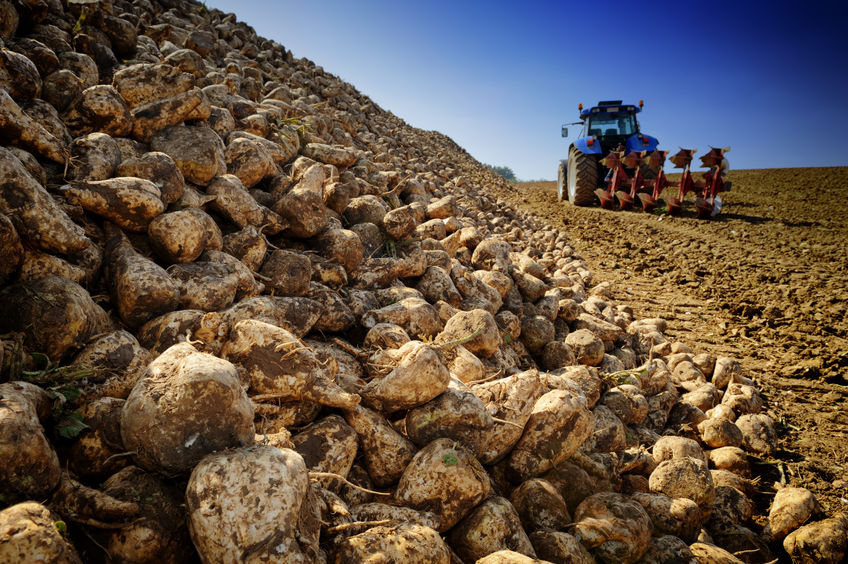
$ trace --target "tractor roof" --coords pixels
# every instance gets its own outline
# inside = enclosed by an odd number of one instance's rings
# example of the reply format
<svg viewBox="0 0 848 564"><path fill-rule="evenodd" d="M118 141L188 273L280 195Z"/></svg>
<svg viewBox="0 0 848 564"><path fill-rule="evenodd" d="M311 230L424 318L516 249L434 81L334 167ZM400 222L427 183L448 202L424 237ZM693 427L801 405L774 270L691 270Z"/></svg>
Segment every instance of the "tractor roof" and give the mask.
<svg viewBox="0 0 848 564"><path fill-rule="evenodd" d="M641 108L635 105L623 105L621 100L615 100L611 101L600 101L597 106L581 110L579 119L584 120L591 115L598 114L611 114L615 115L632 114L640 112Z"/></svg>

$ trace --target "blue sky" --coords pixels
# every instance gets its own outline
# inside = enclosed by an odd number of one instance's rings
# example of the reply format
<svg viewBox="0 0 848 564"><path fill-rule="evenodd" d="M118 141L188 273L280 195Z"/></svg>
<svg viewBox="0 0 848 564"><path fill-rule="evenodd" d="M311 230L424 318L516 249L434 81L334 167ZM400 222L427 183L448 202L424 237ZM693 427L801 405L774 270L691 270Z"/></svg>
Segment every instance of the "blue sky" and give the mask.
<svg viewBox="0 0 848 564"><path fill-rule="evenodd" d="M733 169L848 165L848 2L833 0L801 2L704 1L510 2L389 1L385 0L337 1L206 0L208 6L234 13L263 36L279 41L297 57L305 57L353 85L380 105L415 127L444 132L480 161L512 168L520 179L554 179L557 163L580 128L571 126L569 140L560 138L560 125L577 120L577 104L594 105L600 99L646 100L640 120L643 131L660 139L660 148L697 147L701 155L710 145L732 147L728 157Z"/></svg>

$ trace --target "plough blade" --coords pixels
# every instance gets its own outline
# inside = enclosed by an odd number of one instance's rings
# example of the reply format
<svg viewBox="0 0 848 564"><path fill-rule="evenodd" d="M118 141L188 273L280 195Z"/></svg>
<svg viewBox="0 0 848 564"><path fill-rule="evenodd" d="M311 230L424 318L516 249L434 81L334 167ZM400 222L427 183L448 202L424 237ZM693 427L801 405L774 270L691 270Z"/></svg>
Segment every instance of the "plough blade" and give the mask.
<svg viewBox="0 0 848 564"><path fill-rule="evenodd" d="M674 216L679 215L682 209L682 200L678 198L674 197L670 197L665 199L667 208L668 210L668 214Z"/></svg>
<svg viewBox="0 0 848 564"><path fill-rule="evenodd" d="M651 194L643 193L638 193L644 212L650 212L658 207L660 197L664 189L671 184L665 176L663 169L668 151L655 150L649 153L645 151L641 153L642 158L641 160L642 164L655 173L656 177L652 184L652 190Z"/></svg>
<svg viewBox="0 0 848 564"><path fill-rule="evenodd" d="M700 157L703 166L709 168L717 167L721 168L721 165L726 161L724 154L730 151L730 147L726 147L724 148L713 148L706 154Z"/></svg>
<svg viewBox="0 0 848 564"><path fill-rule="evenodd" d="M620 208L627 210L632 209L634 201L630 194L622 190L618 190L615 194L619 201Z"/></svg>
<svg viewBox="0 0 848 564"><path fill-rule="evenodd" d="M640 164L645 152L633 151L625 155L621 159L622 166L633 170L633 176L630 182L630 188L629 192L622 190L616 192L621 208L628 210L633 208L635 199L639 190L644 188L645 184L645 179L640 168Z"/></svg>
<svg viewBox="0 0 848 564"><path fill-rule="evenodd" d="M632 151L626 155L622 156L620 160L623 165L628 168L638 168L640 163L643 159L644 155L642 154L645 152Z"/></svg>
<svg viewBox="0 0 848 564"><path fill-rule="evenodd" d="M643 211L647 212L651 212L657 208L658 203L657 199L650 194L644 193L639 193L638 196L640 199L642 205Z"/></svg>
<svg viewBox="0 0 848 564"><path fill-rule="evenodd" d="M615 170L620 165L621 161L621 154L615 151L611 151L606 157L600 159L600 163L611 170Z"/></svg>
<svg viewBox="0 0 848 564"><path fill-rule="evenodd" d="M642 162L651 169L655 171L658 171L663 168L667 156L669 151L656 150L643 156Z"/></svg>
<svg viewBox="0 0 848 564"><path fill-rule="evenodd" d="M704 199L705 198L697 198L695 203L696 207L696 217L699 219L703 219L711 217L713 214L713 204Z"/></svg>
<svg viewBox="0 0 848 564"><path fill-rule="evenodd" d="M681 148L677 153L668 158L674 164L675 168L681 168L685 169L690 165L695 153L698 149L685 149Z"/></svg>
<svg viewBox="0 0 848 564"><path fill-rule="evenodd" d="M601 188L595 189L595 193L599 200L602 208L606 209L610 209L613 207L614 199L613 194L608 191Z"/></svg>
<svg viewBox="0 0 848 564"><path fill-rule="evenodd" d="M610 173L606 179L607 189L599 188L595 191L603 209L611 209L614 205L615 197L620 188L624 185L624 181L629 179L622 165L621 159L622 153L617 151L611 151L607 156L600 160L601 164L610 169Z"/></svg>
<svg viewBox="0 0 848 564"><path fill-rule="evenodd" d="M730 150L729 146L724 148L713 148L705 155L700 157L703 166L710 168L703 174L704 182L698 185L701 190L696 202L697 218L710 218L718 214L721 208L721 199L718 194L724 191L729 191L730 183L723 180L729 169L729 164L724 155Z"/></svg>

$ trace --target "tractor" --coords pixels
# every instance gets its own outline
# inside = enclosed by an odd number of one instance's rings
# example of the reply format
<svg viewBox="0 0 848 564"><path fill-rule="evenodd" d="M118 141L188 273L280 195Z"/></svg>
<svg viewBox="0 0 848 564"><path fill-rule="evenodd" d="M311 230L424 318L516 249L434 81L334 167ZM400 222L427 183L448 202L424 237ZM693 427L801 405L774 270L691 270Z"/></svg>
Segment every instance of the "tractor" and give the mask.
<svg viewBox="0 0 848 564"><path fill-rule="evenodd" d="M699 159L708 168L703 181L694 179L689 167L697 149L682 149L669 159L675 167L683 169L680 181L669 181L662 170L668 152L657 150L658 140L641 132L636 116L642 110L644 103L641 99L638 106L623 104L621 100L600 101L598 105L584 110L582 104L578 105L580 121L569 125L582 125L581 136L570 146L568 159L559 163L557 179L557 196L560 201L567 199L574 205L587 206L599 201L603 208L612 208L617 198L620 209L632 209L638 198L646 212L657 208L663 190L668 186L679 187L677 196L664 198L669 214L680 214L686 193L693 192L696 197L695 205L697 217L702 218L715 216L721 210L721 199L717 193L730 190L730 183L724 180L729 167L724 155L730 148L713 148ZM565 124L562 128L562 137L568 137L568 129Z"/></svg>
<svg viewBox="0 0 848 564"><path fill-rule="evenodd" d="M557 188L559 201L567 198L571 203L580 206L588 206L596 202L596 191L610 180L610 174L616 170L616 164L609 162L610 157L623 151L625 155L643 151L654 152L659 140L641 132L636 116L642 109L644 102L640 100L639 106L625 105L620 100L610 101L600 101L597 106L585 109L579 104L580 121L569 125L583 125L581 135L570 148L567 161L561 161L558 167ZM649 168L639 162L636 168L642 170L642 174L649 178L653 176ZM562 126L562 137L568 137L568 127ZM612 201L599 197L604 208Z"/></svg>

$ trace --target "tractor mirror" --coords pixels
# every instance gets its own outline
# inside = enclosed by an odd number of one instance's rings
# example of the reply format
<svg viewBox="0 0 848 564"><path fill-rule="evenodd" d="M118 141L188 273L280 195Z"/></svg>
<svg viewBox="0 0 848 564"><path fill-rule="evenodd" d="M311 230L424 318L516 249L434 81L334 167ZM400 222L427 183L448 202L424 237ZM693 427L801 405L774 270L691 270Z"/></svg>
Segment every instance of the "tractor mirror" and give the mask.
<svg viewBox="0 0 848 564"><path fill-rule="evenodd" d="M566 126L562 126L561 135L563 138L568 137L568 129Z"/></svg>

